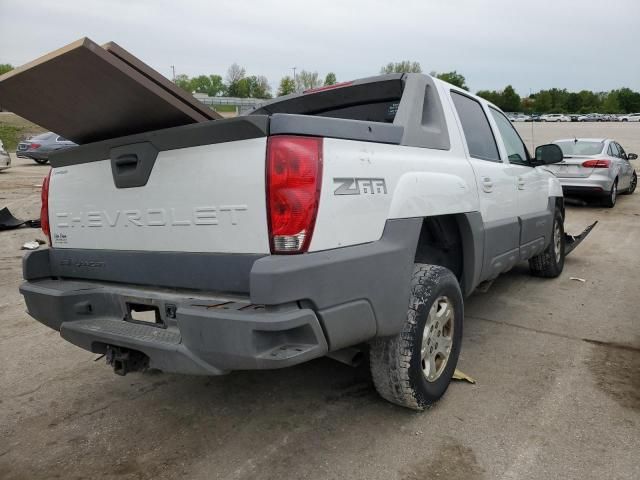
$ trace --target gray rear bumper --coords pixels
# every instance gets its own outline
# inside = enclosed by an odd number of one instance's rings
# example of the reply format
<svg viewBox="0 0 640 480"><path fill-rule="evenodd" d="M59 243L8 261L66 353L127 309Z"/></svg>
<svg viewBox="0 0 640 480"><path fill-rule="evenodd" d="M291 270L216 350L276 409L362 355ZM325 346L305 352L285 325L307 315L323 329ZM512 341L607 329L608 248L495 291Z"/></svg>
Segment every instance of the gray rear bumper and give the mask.
<svg viewBox="0 0 640 480"><path fill-rule="evenodd" d="M382 336L397 334L405 320L409 295L409 281L422 219L389 220L381 239L372 243L301 255L230 255L64 249L46 249L28 253L23 260L23 275L26 281L21 288L30 316L60 332L63 338L87 350L102 353L108 345L141 351L148 356L152 367L171 372L216 374L231 370L279 368L299 363ZM167 305L175 305L175 318L162 318L167 328L126 322L127 302L157 306L161 315L166 315Z"/></svg>
<svg viewBox="0 0 640 480"><path fill-rule="evenodd" d="M97 353L104 353L108 345L127 348L141 352L149 357L149 367L169 372L214 375L225 373L230 370L282 368L325 355L329 349L316 314L311 310L293 304L271 307L251 304L247 298L227 297L197 296L129 286L117 286L92 282L48 279L24 283L20 289L25 299L29 314L44 324L59 331L63 338L84 349ZM163 327L127 321L127 302L156 306L164 323Z"/></svg>

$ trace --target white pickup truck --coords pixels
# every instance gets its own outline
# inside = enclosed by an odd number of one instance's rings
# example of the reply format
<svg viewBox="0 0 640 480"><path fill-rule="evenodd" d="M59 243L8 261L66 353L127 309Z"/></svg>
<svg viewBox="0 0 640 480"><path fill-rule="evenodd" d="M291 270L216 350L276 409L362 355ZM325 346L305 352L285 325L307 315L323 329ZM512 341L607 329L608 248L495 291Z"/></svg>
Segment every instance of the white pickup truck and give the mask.
<svg viewBox="0 0 640 480"><path fill-rule="evenodd" d="M533 159L507 117L493 105L451 85L423 74L397 74L373 77L274 99L245 116L177 127L92 143L51 155L52 169L43 186L42 224L52 248L28 253L24 260L22 291L30 314L76 346L105 355L118 374L149 368L188 374L219 375L235 370L282 368L327 355L347 362L368 343L373 381L379 393L390 402L420 410L439 399L447 389L460 353L463 323L463 299L478 286L528 259L532 274L552 278L562 273L565 255L585 234L567 245L563 227L564 209L562 187L544 165L563 160L557 145L539 146Z"/></svg>

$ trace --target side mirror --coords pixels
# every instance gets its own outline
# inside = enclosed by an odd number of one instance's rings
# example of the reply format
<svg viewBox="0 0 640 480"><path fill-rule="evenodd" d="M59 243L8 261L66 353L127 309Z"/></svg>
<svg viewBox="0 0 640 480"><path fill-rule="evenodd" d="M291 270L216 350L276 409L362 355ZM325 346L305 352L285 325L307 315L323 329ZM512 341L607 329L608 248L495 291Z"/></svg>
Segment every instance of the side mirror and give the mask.
<svg viewBox="0 0 640 480"><path fill-rule="evenodd" d="M638 157L638 155L634 153L631 153L627 154L627 159L630 160L636 160Z"/></svg>
<svg viewBox="0 0 640 480"><path fill-rule="evenodd" d="M536 147L535 152L535 160L537 165L550 164L557 163L563 161L563 153L561 149L558 145L554 144L547 144Z"/></svg>

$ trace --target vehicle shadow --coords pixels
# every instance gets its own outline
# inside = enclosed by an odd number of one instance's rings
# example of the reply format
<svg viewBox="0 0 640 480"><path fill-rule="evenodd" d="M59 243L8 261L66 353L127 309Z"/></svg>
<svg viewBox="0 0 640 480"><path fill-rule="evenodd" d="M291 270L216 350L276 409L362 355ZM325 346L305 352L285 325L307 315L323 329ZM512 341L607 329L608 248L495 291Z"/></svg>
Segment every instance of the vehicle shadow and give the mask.
<svg viewBox="0 0 640 480"><path fill-rule="evenodd" d="M366 363L354 369L325 357L289 369L266 371L241 371L218 377L192 377L154 372L117 377L103 364L85 364L78 375L60 382L51 383L24 397L31 402L43 403L43 408L20 423L11 440L12 446L30 442L30 451L43 451L38 462L31 461L17 449L9 448L0 459L0 469L6 460L9 474L19 472L26 478L53 478L57 475L68 478L91 470L143 478L153 478L171 466L188 464L209 457L213 465L226 465L225 451L245 452L246 458L234 460L236 467L248 461L260 463L264 455L283 468L305 452L301 451L314 443L320 450L328 448L343 434L357 445L359 441L351 435L362 435L364 426L376 425L377 434L399 428L415 419L415 412L388 404L375 393ZM293 436L302 442L280 447ZM254 467L248 463L248 477ZM284 470L280 477L288 478ZM274 473L267 478L278 478Z"/></svg>

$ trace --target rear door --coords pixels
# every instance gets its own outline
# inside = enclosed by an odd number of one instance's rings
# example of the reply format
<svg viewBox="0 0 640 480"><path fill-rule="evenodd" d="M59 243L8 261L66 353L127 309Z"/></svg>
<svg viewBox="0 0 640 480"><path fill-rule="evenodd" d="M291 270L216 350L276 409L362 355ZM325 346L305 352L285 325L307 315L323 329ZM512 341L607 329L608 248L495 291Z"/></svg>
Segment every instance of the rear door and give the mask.
<svg viewBox="0 0 640 480"><path fill-rule="evenodd" d="M500 135L502 155L506 158L509 164L508 171L515 181L518 201L517 214L520 220L520 235L519 239L520 255L521 260L529 258L543 249L550 237L552 226L553 213L555 209L555 202L550 205L548 183L549 177L547 173L538 168L533 167L530 162L530 156L523 141L506 117L499 111L490 107L489 109Z"/></svg>
<svg viewBox="0 0 640 480"><path fill-rule="evenodd" d="M475 174L479 196L479 202L485 230L485 252L483 264L482 280L492 278L512 267L518 260L519 223L517 217L517 199L513 177L508 171L508 165L500 157L497 144L485 111L480 102L460 92L452 90L451 96L467 149L467 155Z"/></svg>

